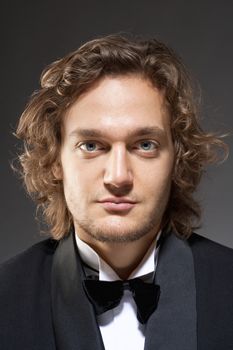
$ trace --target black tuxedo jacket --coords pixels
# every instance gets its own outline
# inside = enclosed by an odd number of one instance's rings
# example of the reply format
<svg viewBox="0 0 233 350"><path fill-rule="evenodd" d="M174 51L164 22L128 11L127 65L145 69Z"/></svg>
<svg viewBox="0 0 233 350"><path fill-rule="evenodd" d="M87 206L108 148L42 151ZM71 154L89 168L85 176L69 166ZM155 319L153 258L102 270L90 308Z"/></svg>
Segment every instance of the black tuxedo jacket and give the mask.
<svg viewBox="0 0 233 350"><path fill-rule="evenodd" d="M68 238L63 239L59 243L51 239L39 243L24 252L1 265L0 270L0 350L103 350L104 346L93 309L83 290L82 283L82 269L73 236L71 233ZM165 236L161 243L155 281L162 288L158 306L147 322L146 329L145 350L233 350L233 250L194 234L187 240L181 240L172 233Z"/></svg>

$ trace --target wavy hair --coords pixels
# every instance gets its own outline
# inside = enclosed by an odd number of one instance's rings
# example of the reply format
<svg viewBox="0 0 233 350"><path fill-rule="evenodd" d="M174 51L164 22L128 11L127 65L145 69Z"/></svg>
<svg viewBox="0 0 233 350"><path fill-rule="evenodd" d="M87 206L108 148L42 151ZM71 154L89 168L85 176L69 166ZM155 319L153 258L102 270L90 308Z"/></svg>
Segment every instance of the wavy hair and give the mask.
<svg viewBox="0 0 233 350"><path fill-rule="evenodd" d="M122 35L110 35L87 42L75 51L49 65L41 74L41 88L33 93L20 119L16 133L17 137L24 141L24 150L19 157L21 173L28 192L37 203L37 207L41 209L49 228L50 233L54 239L60 239L68 233L73 223L72 217L67 207L64 195L62 182L56 179L53 169L59 160L62 137L61 132L62 118L65 112L83 92L87 91L96 81L106 76L114 76L132 74L138 74L147 79L156 87L164 92L165 97L170 113L172 134L175 150L175 164L170 197L164 216L163 224L174 230L176 234L183 238L188 238L200 222L201 214L200 204L194 199L194 193L199 183L206 165L219 160L219 149L227 153L227 147L220 137L212 133L205 133L199 125L196 102L193 96L192 82L182 62L174 52L164 44L155 39L130 38Z"/></svg>

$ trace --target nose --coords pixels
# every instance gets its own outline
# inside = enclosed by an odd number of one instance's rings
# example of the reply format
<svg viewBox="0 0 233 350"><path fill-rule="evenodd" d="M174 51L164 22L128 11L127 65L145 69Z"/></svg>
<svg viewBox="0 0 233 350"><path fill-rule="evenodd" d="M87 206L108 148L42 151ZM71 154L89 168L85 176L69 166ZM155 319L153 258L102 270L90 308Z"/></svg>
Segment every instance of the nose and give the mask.
<svg viewBox="0 0 233 350"><path fill-rule="evenodd" d="M127 150L124 145L119 144L113 147L109 153L109 158L107 159L105 167L104 180L105 185L110 185L116 188L131 187L133 183L133 177L132 170L130 167L129 157L127 154Z"/></svg>

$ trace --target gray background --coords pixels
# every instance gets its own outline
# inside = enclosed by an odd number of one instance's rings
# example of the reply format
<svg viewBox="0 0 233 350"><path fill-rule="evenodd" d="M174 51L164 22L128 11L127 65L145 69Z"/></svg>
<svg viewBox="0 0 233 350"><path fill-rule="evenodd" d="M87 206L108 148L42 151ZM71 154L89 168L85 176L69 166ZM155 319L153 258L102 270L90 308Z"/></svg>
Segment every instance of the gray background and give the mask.
<svg viewBox="0 0 233 350"><path fill-rule="evenodd" d="M10 168L10 162L17 154L18 142L12 135L20 115L32 91L38 87L39 76L43 68L52 61L75 49L82 43L97 36L122 31L156 37L173 47L183 59L195 80L200 83L202 93L202 115L204 127L217 131L225 131L232 132L233 126L232 112L233 108L232 86L233 60L233 2L229 0L220 2L206 1L165 1L103 1L99 0L93 1L15 1L10 0L1 2L1 71L1 175L1 204L0 262L44 238L40 235L38 224L35 220L35 206L25 193L22 184ZM233 247L233 238L231 226L232 213L232 189L233 161L232 154L233 140L231 136L226 139L232 151L227 162L220 166L209 168L197 195L200 199L204 210L203 225L199 233L225 245Z"/></svg>

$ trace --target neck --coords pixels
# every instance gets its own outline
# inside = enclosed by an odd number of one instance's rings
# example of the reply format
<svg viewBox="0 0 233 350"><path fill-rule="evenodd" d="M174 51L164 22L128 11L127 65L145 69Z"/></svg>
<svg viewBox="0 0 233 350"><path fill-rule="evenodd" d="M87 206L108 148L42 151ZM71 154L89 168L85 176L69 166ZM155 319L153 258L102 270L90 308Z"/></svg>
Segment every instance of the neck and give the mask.
<svg viewBox="0 0 233 350"><path fill-rule="evenodd" d="M116 272L119 277L123 280L127 279L133 271L139 264L147 252L158 233L154 231L149 233L145 236L138 240L131 242L118 243L106 242L101 242L90 238L85 235L80 234L80 230L78 230L80 239L82 240L94 249L99 256Z"/></svg>

